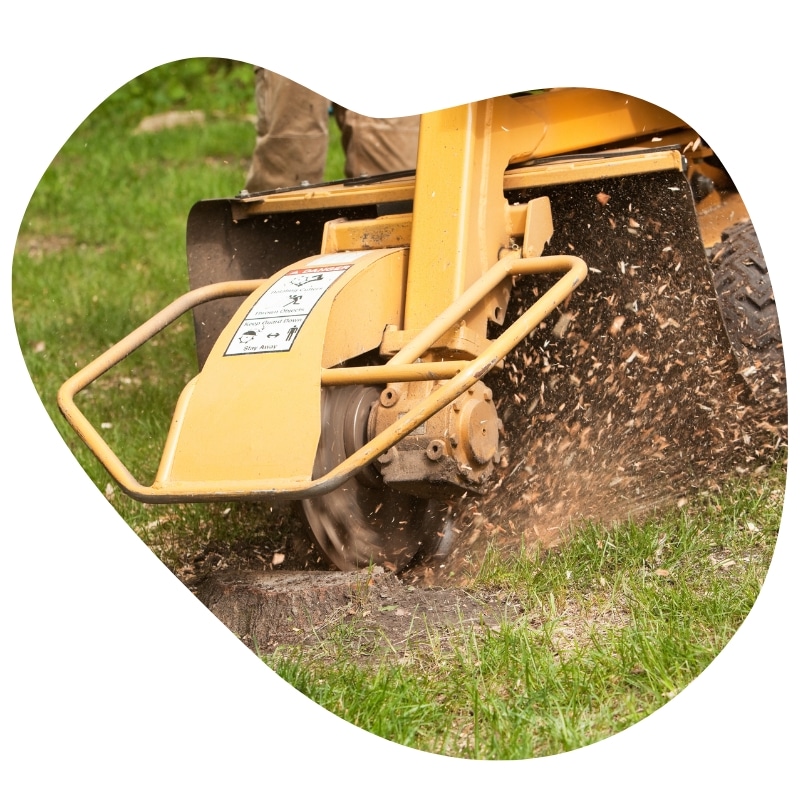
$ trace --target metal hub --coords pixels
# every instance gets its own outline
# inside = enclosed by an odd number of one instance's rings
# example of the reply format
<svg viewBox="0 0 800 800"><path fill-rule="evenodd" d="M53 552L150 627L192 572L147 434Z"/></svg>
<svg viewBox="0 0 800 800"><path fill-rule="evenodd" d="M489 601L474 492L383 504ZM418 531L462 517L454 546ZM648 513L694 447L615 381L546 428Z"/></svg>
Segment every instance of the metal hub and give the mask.
<svg viewBox="0 0 800 800"><path fill-rule="evenodd" d="M419 554L441 554L449 542L447 510L437 503L395 491L386 486L376 468L369 464L359 474L328 494L303 500L301 506L315 541L328 559L341 570L355 570L374 564L396 572L403 569ZM324 387L322 403L322 429L314 469L314 478L325 474L365 443L370 409L380 396L379 390L371 386Z"/></svg>
<svg viewBox="0 0 800 800"><path fill-rule="evenodd" d="M491 487L495 464L500 463L502 456L500 442L502 426L492 399L492 391L479 380L454 400L431 417L377 459L382 480L393 489L420 497L426 497L455 502L466 493L483 494ZM369 422L370 435L375 436L415 408L436 385L425 386L422 382L405 384L390 384L375 404Z"/></svg>

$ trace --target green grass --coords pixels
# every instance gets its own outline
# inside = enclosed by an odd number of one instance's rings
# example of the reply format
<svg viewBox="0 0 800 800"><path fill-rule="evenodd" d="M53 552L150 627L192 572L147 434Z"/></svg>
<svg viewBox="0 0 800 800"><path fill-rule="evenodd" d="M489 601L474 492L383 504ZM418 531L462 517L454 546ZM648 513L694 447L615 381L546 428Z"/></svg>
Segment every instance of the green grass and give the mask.
<svg viewBox="0 0 800 800"><path fill-rule="evenodd" d="M254 142L252 66L225 61L197 59L161 67L124 86L90 115L56 155L33 196L22 223L12 274L14 315L23 355L36 387L55 424L71 443L76 441L55 408L55 394L62 381L188 289L185 248L185 225L190 208L198 199L233 196L242 188ZM108 439L112 446L137 441L133 451L122 454L134 471L153 464L177 395L196 367L191 321L188 315L81 396L81 407L92 421L110 424ZM141 119L170 110L195 110L204 113L206 123L148 133L135 133ZM100 487L105 483L104 475L81 445L72 450ZM343 163L335 123L329 176L334 178Z"/></svg>
<svg viewBox="0 0 800 800"><path fill-rule="evenodd" d="M655 710L696 677L721 650L752 607L767 569L779 520L785 474L781 465L771 473L731 487L686 512L609 530L589 527L577 532L570 545L539 560L525 555L511 561L489 552L474 587L521 609L498 628L473 631L457 642L432 639L424 647L387 655L345 624L315 649L279 652L266 660L284 677L323 706L380 736L422 749L468 757L499 759L530 757L573 749L621 730ZM255 513L247 506L145 506L125 498L63 420L55 405L56 390L66 378L187 289L184 237L188 211L198 199L235 195L242 187L254 141L251 66L233 62L197 59L159 68L120 89L81 125L55 157L35 193L22 223L12 274L13 308L21 349L35 386L53 422L100 491L167 565L176 570L201 543L285 536L291 520L281 511ZM192 328L186 317L80 395L80 406L137 475L152 476L178 393L196 369ZM141 118L170 110L199 110L205 114L205 123L147 134L134 133ZM327 180L342 176L342 157L334 124Z"/></svg>
<svg viewBox="0 0 800 800"><path fill-rule="evenodd" d="M500 627L466 631L449 638L446 646L436 639L398 654L366 644L347 624L318 646L279 651L264 660L291 684L323 706L362 728L392 741L441 754L482 759L518 759L550 755L582 747L619 732L652 713L688 685L718 655L749 612L764 580L778 530L783 500L784 472L777 465L770 474L754 481L729 484L720 494L702 498L689 508L636 525L631 523L607 529L588 525L576 531L569 544L545 557L488 555L471 589L510 603L516 610Z"/></svg>
<svg viewBox="0 0 800 800"><path fill-rule="evenodd" d="M183 559L181 541L205 542L212 535L225 539L235 536L226 506L153 508L130 501L111 485L107 474L64 421L54 402L59 386L75 372L188 289L185 246L186 220L193 204L202 199L233 196L243 187L255 139L253 66L219 59L192 59L156 68L122 87L84 121L54 157L32 198L21 225L12 272L13 311L21 350L34 385L53 422L84 469L117 510L172 568L178 567ZM197 369L191 315L186 315L78 396L79 407L139 480L152 481L178 394ZM202 112L202 123L148 133L135 132L142 119L171 111ZM246 509L238 515L251 536L270 526L280 529L285 519L280 513L251 514ZM325 179L342 178L344 160L335 123L331 120L330 156Z"/></svg>

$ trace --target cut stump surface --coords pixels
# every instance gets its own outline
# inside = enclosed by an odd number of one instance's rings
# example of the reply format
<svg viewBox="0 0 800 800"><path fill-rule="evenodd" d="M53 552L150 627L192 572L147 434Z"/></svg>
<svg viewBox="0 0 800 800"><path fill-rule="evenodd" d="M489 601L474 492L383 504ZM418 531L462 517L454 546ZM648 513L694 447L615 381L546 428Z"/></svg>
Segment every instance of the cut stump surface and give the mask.
<svg viewBox="0 0 800 800"><path fill-rule="evenodd" d="M271 652L279 645L296 645L326 639L344 624L350 626L350 634L371 638L390 650L404 649L414 641L435 636L441 643L454 631L486 626L497 627L508 611L507 604L494 598L483 598L458 588L420 589L403 584L395 575L377 568L358 572L268 572L253 570L231 570L215 572L196 587L197 596L209 610L249 647L262 655Z"/></svg>

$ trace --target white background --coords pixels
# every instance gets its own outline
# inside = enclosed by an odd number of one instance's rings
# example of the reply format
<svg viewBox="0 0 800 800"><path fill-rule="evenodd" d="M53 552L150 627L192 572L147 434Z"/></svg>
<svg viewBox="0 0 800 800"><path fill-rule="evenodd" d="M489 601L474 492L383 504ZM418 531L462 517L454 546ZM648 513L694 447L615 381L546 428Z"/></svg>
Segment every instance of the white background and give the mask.
<svg viewBox="0 0 800 800"><path fill-rule="evenodd" d="M79 123L109 94L138 74L167 61L194 56L228 57L273 68L358 111L377 116L408 114L538 86L585 85L627 92L664 106L699 129L729 168L749 206L768 261L781 315L792 396L795 385L796 320L793 316L790 238L795 232L794 102L787 92L797 74L793 26L763 2L736 13L729 4L613 4L576 2L539 10L533 2L477 4L482 13L471 17L464 2L444 8L428 3L299 4L273 12L269 4L157 3L145 1L128 5L14 3L4 13L2 57L3 149L1 334L4 492L2 535L2 685L0 785L6 797L235 797L265 794L319 795L328 791L383 797L447 794L474 797L518 792L556 796L788 796L789 767L796 758L798 705L792 665L796 632L797 496L794 468L773 566L753 612L721 656L684 693L648 719L611 739L574 753L535 761L493 764L446 759L400 748L353 728L300 696L265 668L160 565L90 484L49 421L32 387L18 349L10 302L11 257L22 214L50 160Z"/></svg>

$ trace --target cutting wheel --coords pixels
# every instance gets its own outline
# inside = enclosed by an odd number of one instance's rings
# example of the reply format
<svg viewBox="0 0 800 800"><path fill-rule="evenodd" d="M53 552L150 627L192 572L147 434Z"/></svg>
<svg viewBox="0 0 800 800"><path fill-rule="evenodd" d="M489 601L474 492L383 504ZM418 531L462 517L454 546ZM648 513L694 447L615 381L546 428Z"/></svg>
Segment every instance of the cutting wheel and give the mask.
<svg viewBox="0 0 800 800"><path fill-rule="evenodd" d="M301 506L315 541L328 559L341 570L355 570L374 564L393 571L403 570L416 556L442 554L447 548L450 540L449 517L438 503L393 491L384 484L376 467L370 464L339 488L324 495L303 500ZM381 393L375 386L324 387L322 402L322 429L314 469L315 478L327 473L366 442L369 412Z"/></svg>

